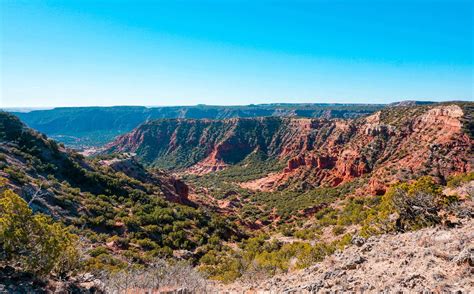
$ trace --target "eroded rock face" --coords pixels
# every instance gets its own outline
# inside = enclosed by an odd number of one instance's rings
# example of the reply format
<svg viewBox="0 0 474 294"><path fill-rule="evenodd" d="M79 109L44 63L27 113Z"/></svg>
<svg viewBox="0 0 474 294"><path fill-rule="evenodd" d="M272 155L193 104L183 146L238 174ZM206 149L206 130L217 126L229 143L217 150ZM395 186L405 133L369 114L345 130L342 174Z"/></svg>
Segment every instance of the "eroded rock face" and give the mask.
<svg viewBox="0 0 474 294"><path fill-rule="evenodd" d="M265 179L259 179L242 186L247 187L256 187L261 190L271 190L291 179L313 179L317 184L326 183L334 186L368 174L368 183L360 193L383 194L390 184L399 180L407 180L411 178L427 174L437 177L442 181L451 174L464 172L472 170L473 166L472 152L473 140L461 130L462 125L459 119L463 109L453 105L430 109L420 114L411 115L401 121L388 121L391 125L381 119L381 114L377 113L364 119L337 126L323 140L313 139L311 148L293 149L298 155L289 159L288 164L284 171L277 175L273 174ZM307 137L302 137L304 144L298 144L295 139L293 146L307 146ZM286 148L286 153L292 153Z"/></svg>
<svg viewBox="0 0 474 294"><path fill-rule="evenodd" d="M289 181L304 181L314 186L323 185L336 186L366 175L368 179L366 186L359 193L383 194L390 184L399 180L406 180L428 174L437 177L441 182L449 175L473 170L473 139L462 131L464 112L458 104L415 107L396 107L385 109L367 117L353 120L268 117L264 118L218 120L162 120L146 123L130 133L119 138L108 146L108 152L136 152L143 162L161 165L166 168L177 168L190 173L201 174L222 170L241 161L254 152L259 151L268 157L287 162L286 167L279 172L270 174L266 177L242 184L243 187L259 190L272 190L284 185Z"/></svg>

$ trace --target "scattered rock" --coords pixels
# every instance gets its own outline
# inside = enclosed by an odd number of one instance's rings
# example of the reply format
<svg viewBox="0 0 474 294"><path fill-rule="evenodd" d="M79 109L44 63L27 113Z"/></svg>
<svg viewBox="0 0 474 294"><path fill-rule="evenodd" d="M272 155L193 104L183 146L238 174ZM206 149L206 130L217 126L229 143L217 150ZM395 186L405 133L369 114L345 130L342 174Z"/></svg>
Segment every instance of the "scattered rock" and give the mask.
<svg viewBox="0 0 474 294"><path fill-rule="evenodd" d="M465 263L467 263L471 266L474 266L474 246L472 247L464 248L458 255L453 258L453 262L459 265L461 265Z"/></svg>
<svg viewBox="0 0 474 294"><path fill-rule="evenodd" d="M360 255L357 255L355 256L347 262L345 264L343 267L343 269L352 270L357 268L357 266L365 262L366 260L367 259Z"/></svg>
<svg viewBox="0 0 474 294"><path fill-rule="evenodd" d="M186 250L182 249L184 250L174 250L173 252L173 256L179 259L184 259L186 260L192 258L194 254L193 253L193 252Z"/></svg>
<svg viewBox="0 0 474 294"><path fill-rule="evenodd" d="M403 287L411 289L415 288L415 286L417 286L422 285L425 280L426 280L425 277L422 276L418 274L415 274L405 279L400 283Z"/></svg>
<svg viewBox="0 0 474 294"><path fill-rule="evenodd" d="M356 240L354 245L325 258L321 263L300 271L278 275L272 279L272 283L256 282L252 285L246 285L241 282L228 285L221 285L216 292L239 293L262 293L264 283L268 293L318 293L322 292L355 293L365 292L376 293L428 293L432 292L467 293L472 292L472 283L474 246L474 219L467 219L461 226L453 228L440 227L426 228L419 231L370 237L359 247ZM421 246L419 240L426 240ZM391 250L396 246L396 251Z"/></svg>
<svg viewBox="0 0 474 294"><path fill-rule="evenodd" d="M356 236L353 236L351 241L352 243L353 244L359 247L365 244L366 239L358 235L354 235Z"/></svg>
<svg viewBox="0 0 474 294"><path fill-rule="evenodd" d="M14 268L9 266L4 267L0 267L0 293L104 293L99 286L101 282L98 280L93 280L92 275L86 274L76 279L63 280L41 279L30 273L18 271ZM89 278L91 281L86 282Z"/></svg>
<svg viewBox="0 0 474 294"><path fill-rule="evenodd" d="M82 280L85 282L88 282L93 280L94 279L94 275L93 275L90 273L86 273L82 276Z"/></svg>

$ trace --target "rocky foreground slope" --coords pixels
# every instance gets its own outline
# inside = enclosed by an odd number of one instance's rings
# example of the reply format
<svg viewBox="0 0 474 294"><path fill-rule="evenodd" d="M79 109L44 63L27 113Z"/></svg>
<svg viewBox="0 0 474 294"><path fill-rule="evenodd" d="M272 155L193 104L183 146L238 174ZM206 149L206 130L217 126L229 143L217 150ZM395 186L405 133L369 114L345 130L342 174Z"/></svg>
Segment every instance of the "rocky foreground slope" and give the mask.
<svg viewBox="0 0 474 294"><path fill-rule="evenodd" d="M176 268L175 276L180 276L170 286L152 289L147 287L147 283L140 284L141 276L130 275L128 284L135 286L127 290L136 293L211 293L245 294L282 293L325 293L329 292L384 293L432 293L471 293L474 288L474 221L471 217L456 228L434 227L408 233L378 236L367 239L355 238L352 245L344 250L326 258L322 262L301 271L279 275L267 280L260 280L255 277L237 281L228 285L217 284L203 279L190 268ZM114 293L126 289L124 280L119 283L100 279L89 274L84 275L67 282L41 281L30 275L11 272L6 267L0 270L0 293L46 292L57 293Z"/></svg>
<svg viewBox="0 0 474 294"><path fill-rule="evenodd" d="M473 103L446 103L424 106L390 107L360 119L323 119L270 117L245 119L239 118L223 120L190 120L186 119L158 120L147 122L109 144L106 153L121 152L133 152L145 164L202 175L211 172L222 170L241 162L256 152L266 158L286 163L286 167L281 170L242 184L246 189L269 191L284 188L294 183L308 188L322 186L335 186L366 176L367 182L362 191L382 195L387 186L397 181L404 181L426 175L434 176L443 182L449 175L471 171L474 166L472 124Z"/></svg>
<svg viewBox="0 0 474 294"><path fill-rule="evenodd" d="M218 287L217 291L224 293L317 293L330 291L378 293L383 292L394 293L400 291L404 293L420 293L424 291L470 293L474 288L474 219L465 220L461 227L454 228L438 227L400 234L390 234L373 237L366 240L362 238L353 238L353 245L324 259L324 261L301 271L277 276L265 281L241 281L225 286Z"/></svg>

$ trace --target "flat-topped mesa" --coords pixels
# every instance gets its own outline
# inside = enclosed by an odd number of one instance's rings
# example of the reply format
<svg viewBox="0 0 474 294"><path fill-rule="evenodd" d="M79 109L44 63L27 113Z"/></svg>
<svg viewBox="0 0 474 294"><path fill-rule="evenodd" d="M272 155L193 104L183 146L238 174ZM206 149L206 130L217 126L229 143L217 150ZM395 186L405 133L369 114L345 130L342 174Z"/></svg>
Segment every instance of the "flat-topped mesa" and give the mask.
<svg viewBox="0 0 474 294"><path fill-rule="evenodd" d="M116 136L130 131L142 123L150 120L178 118L193 119L225 119L237 117L245 117L252 118L270 116L321 118L354 118L370 114L385 107L385 105L363 104L311 104L283 103L281 104L270 104L239 106L213 106L207 105L185 106L152 107L130 106L100 107L65 107L46 110L36 110L24 113L20 112L16 113L27 125L53 138L58 139L68 146L78 148L97 147L102 146L111 140Z"/></svg>
<svg viewBox="0 0 474 294"><path fill-rule="evenodd" d="M105 152L136 152L139 159L145 164L173 170L179 170L200 175L211 172L219 171L241 162L257 151L266 158L286 162L286 166L280 171L250 182L246 187L256 188L260 185L263 190L272 190L290 181L304 181L313 185L328 185L335 186L363 176L368 178L366 192L381 194L389 184L399 180L406 180L426 174L445 180L449 175L472 170L474 166L472 156L473 139L463 130L463 122L473 114L465 115L464 110L473 111L472 103L418 105L416 106L390 107L363 118L343 120L339 119L267 117L253 118L236 118L221 120L174 119L150 121L112 142Z"/></svg>

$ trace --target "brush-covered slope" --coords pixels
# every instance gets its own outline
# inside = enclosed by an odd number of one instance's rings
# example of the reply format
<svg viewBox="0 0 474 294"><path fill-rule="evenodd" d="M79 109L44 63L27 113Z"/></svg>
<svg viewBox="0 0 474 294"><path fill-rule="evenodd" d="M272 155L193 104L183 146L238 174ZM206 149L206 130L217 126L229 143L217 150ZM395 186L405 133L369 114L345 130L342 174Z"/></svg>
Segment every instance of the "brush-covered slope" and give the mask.
<svg viewBox="0 0 474 294"><path fill-rule="evenodd" d="M384 105L342 104L268 104L264 105L234 106L208 106L204 105L192 106L160 107L138 107L132 106L110 107L93 107L59 108L47 110L38 110L25 113L14 113L28 125L69 146L77 148L92 146L99 146L108 142L116 136L130 131L142 123L150 119L169 118L220 119L237 117L282 116L320 117L335 118L350 118L369 114L381 109Z"/></svg>
<svg viewBox="0 0 474 294"><path fill-rule="evenodd" d="M446 103L423 106L390 107L363 118L347 120L273 117L257 118L241 118L221 120L205 120L171 119L150 121L141 125L129 133L118 138L108 146L106 153L121 152L134 152L143 163L169 169L184 170L189 173L202 174L231 167L256 154L268 159L287 163L285 168L250 182L242 183L243 188L269 190L294 184L310 187L323 185L336 186L360 177L368 178L367 187L371 192L382 194L389 183L399 180L406 180L424 175L432 175L443 181L451 174L471 171L473 167L472 103Z"/></svg>
<svg viewBox="0 0 474 294"><path fill-rule="evenodd" d="M280 275L263 281L256 278L241 281L228 285L221 285L215 292L238 293L257 293L261 292L274 293L288 292L292 293L361 292L375 293L384 292L416 293L425 292L470 292L473 286L472 277L472 268L474 261L472 254L474 239L474 219L468 219L463 225L453 229L444 227L426 228L418 231L399 234L390 234L373 237L367 240L359 238L356 245L350 246L343 251L327 257L320 263L306 269Z"/></svg>
<svg viewBox="0 0 474 294"><path fill-rule="evenodd" d="M133 257L136 263L145 262L145 257L171 255L174 250L193 250L206 244L211 237L225 240L233 234L231 225L217 217L203 211L188 199L188 188L184 183L160 171L149 171L133 159L125 156L104 158L91 161L51 140L44 135L26 127L17 117L0 111L0 178L7 179L7 187L21 196L35 212L42 212L68 224L76 226L78 233L84 236L93 247L107 242L107 248L101 248L101 258L94 259L98 254L92 254L85 267L91 269L120 267L127 264L109 255Z"/></svg>
<svg viewBox="0 0 474 294"><path fill-rule="evenodd" d="M53 177L81 190L96 194L111 193L124 195L135 189L146 190L144 184L156 184L156 194L178 203L190 203L187 199L187 189L185 184L160 171L150 172L145 170L143 166L133 159L123 156L106 160L87 161L83 156L65 148L53 140L49 139L44 135L26 127L19 119L6 113L0 113L0 139L3 143L0 148L3 164L3 172L8 174L13 179L12 184L16 184L25 194L28 189L28 177L37 181ZM116 185L114 177L122 175L136 181L124 181L124 186ZM19 184L27 184L23 186Z"/></svg>

